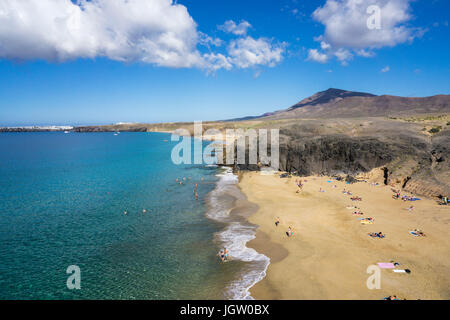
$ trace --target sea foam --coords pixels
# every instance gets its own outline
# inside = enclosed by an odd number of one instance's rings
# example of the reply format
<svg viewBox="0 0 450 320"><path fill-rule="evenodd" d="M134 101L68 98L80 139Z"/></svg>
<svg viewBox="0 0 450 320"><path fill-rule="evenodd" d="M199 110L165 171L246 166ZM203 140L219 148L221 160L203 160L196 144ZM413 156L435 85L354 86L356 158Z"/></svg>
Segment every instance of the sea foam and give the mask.
<svg viewBox="0 0 450 320"><path fill-rule="evenodd" d="M219 179L214 190L210 192L208 199L209 209L207 213L207 217L216 221L227 223L227 226L221 231L216 234L216 238L221 244L221 246L227 248L230 253L230 259L246 262L244 269L240 275L227 286L227 296L231 299L239 300L246 299L253 299L250 294L249 289L255 284L265 277L267 268L270 262L269 258L253 249L246 246L247 242L255 238L256 230L256 226L245 221L240 217L233 216L231 213L234 201L237 198L245 199L237 186L238 181L238 177L234 175L231 168L222 168L223 171L217 175Z"/></svg>

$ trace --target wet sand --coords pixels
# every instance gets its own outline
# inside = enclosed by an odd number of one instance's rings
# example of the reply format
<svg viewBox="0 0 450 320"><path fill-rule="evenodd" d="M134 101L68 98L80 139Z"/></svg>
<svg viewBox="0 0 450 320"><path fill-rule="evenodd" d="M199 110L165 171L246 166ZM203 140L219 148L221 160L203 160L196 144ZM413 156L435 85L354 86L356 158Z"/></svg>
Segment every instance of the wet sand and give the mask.
<svg viewBox="0 0 450 320"><path fill-rule="evenodd" d="M436 205L436 200L426 199L412 202L392 199L391 186L374 186L362 181L351 185L322 177L307 177L298 179L307 180L301 192L297 193L296 178L281 178L277 175L262 175L256 172L245 172L241 177L239 184L240 188L250 201L258 205L258 211L249 217L249 222L259 225L256 237L246 245L271 258L266 277L250 289L251 295L256 299L382 299L387 296L396 295L401 299L450 299L450 207ZM381 269L381 288L369 290L366 284L369 275L365 270L376 262L399 262L397 269L411 269L411 274L395 273L390 269ZM363 201L350 201L351 196L342 193L344 188L361 197ZM359 217L374 217L374 224L361 225ZM414 237L408 231L420 228L427 237ZM375 239L368 236L368 232L380 232L387 236L383 239ZM347 206L358 206L364 214L356 217ZM289 226L293 227L294 235L288 238L286 232ZM280 225L275 227L276 217L280 217ZM416 208L411 211L405 210L412 205ZM318 192L321 187L326 192Z"/></svg>

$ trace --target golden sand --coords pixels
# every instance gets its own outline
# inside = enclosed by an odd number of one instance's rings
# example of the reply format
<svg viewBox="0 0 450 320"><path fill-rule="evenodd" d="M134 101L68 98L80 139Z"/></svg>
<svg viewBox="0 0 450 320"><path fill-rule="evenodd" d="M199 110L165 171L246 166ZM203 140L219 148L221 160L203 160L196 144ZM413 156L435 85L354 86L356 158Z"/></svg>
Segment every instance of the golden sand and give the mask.
<svg viewBox="0 0 450 320"><path fill-rule="evenodd" d="M256 172L246 172L241 177L239 185L249 201L258 205L260 209L248 219L259 226L256 238L247 244L272 259L264 279L251 288L251 294L256 299L382 299L387 296L396 295L401 299L450 299L450 207L436 205L436 200L426 199L412 202L393 199L390 186L374 186L364 182L351 184L335 181L329 184L327 177L281 178L277 175L262 175ZM381 269L381 288L369 290L366 284L368 276L367 267L376 263L391 261L401 263L396 269L411 269L411 274L395 273L390 269ZM342 193L344 188L361 197L363 201L351 201L350 196ZM356 217L347 206L358 206L365 215ZM359 222L360 217L374 217L374 224L363 225ZM414 237L408 232L415 229L421 229L427 237ZM383 239L375 239L368 236L368 232L380 232L387 236ZM302 192L297 193L296 179L305 180ZM287 237L286 232L289 226L293 228L293 237ZM281 222L277 228L274 224L278 216ZM409 206L414 206L414 210L408 211ZM318 192L321 187L326 192Z"/></svg>

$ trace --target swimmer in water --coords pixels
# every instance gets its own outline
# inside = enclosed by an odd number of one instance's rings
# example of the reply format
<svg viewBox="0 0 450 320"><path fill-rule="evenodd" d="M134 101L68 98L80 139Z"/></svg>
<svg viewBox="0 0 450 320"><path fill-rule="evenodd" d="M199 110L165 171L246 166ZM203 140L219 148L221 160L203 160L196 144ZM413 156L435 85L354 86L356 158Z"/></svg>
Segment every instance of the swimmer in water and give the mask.
<svg viewBox="0 0 450 320"><path fill-rule="evenodd" d="M224 254L224 260L228 260L228 251L225 247L223 252Z"/></svg>
<svg viewBox="0 0 450 320"><path fill-rule="evenodd" d="M147 212L146 209L143 209L142 212L144 214Z"/></svg>
<svg viewBox="0 0 450 320"><path fill-rule="evenodd" d="M219 255L220 258L223 263L225 259L225 255L223 250L220 250Z"/></svg>
<svg viewBox="0 0 450 320"><path fill-rule="evenodd" d="M197 201L198 199L198 193L195 193L195 197Z"/></svg>
<svg viewBox="0 0 450 320"><path fill-rule="evenodd" d="M127 211L124 211L124 215L127 215Z"/></svg>

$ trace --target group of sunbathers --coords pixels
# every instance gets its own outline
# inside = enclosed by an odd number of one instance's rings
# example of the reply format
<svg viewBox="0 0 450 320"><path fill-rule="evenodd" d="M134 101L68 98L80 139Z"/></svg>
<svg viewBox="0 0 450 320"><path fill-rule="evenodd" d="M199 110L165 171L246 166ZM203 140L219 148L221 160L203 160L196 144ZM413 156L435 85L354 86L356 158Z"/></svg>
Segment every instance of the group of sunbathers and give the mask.
<svg viewBox="0 0 450 320"><path fill-rule="evenodd" d="M385 235L381 233L383 232L372 232L374 233L369 233L368 235L373 238L385 238Z"/></svg>
<svg viewBox="0 0 450 320"><path fill-rule="evenodd" d="M394 200L395 198L396 200L401 198L404 201L413 201L418 199L413 196L403 195L402 197L400 190L396 190L391 188L391 189L395 194L392 196Z"/></svg>
<svg viewBox="0 0 450 320"><path fill-rule="evenodd" d="M426 236L422 231L418 229L414 229L413 231L410 231L411 234L415 236L420 236L424 237Z"/></svg>

